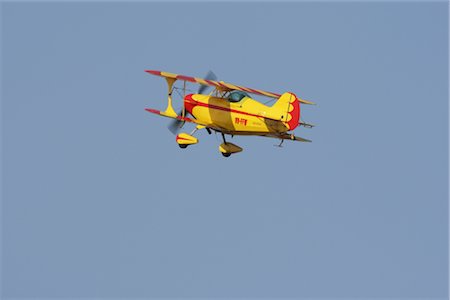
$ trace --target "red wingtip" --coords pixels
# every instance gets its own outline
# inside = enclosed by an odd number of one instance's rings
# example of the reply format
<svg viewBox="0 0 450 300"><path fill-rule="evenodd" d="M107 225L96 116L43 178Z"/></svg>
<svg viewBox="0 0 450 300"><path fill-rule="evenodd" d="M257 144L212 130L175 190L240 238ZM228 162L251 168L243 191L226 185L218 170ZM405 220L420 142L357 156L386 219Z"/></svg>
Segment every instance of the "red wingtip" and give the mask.
<svg viewBox="0 0 450 300"><path fill-rule="evenodd" d="M155 75L159 76L160 74L161 76L161 71L153 70L145 70L145 72Z"/></svg>
<svg viewBox="0 0 450 300"><path fill-rule="evenodd" d="M145 108L145 110L151 113L158 114L160 114L160 111L155 109L149 108Z"/></svg>

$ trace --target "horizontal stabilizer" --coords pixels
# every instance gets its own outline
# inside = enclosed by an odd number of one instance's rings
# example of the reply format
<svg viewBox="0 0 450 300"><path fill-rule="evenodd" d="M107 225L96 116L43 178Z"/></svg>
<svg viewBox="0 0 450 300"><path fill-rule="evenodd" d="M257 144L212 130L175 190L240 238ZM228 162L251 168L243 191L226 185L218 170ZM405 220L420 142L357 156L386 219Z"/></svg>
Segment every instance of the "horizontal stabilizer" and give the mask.
<svg viewBox="0 0 450 300"><path fill-rule="evenodd" d="M306 128L312 128L316 126L313 124L303 122L299 122L299 126L302 126Z"/></svg>
<svg viewBox="0 0 450 300"><path fill-rule="evenodd" d="M287 139L292 140L303 142L311 142L313 141L300 137L296 136L293 134L284 133L279 136L279 138L283 139Z"/></svg>
<svg viewBox="0 0 450 300"><path fill-rule="evenodd" d="M294 140L304 142L313 142L310 140L306 139L296 136L294 136Z"/></svg>
<svg viewBox="0 0 450 300"><path fill-rule="evenodd" d="M286 133L283 133L279 134L261 134L261 136L269 137L274 138L285 140L290 140L304 142L311 142L313 141L300 137L296 136L292 134Z"/></svg>
<svg viewBox="0 0 450 300"><path fill-rule="evenodd" d="M303 103L304 104L312 105L316 105L316 103L306 100L299 98L298 97L299 102Z"/></svg>

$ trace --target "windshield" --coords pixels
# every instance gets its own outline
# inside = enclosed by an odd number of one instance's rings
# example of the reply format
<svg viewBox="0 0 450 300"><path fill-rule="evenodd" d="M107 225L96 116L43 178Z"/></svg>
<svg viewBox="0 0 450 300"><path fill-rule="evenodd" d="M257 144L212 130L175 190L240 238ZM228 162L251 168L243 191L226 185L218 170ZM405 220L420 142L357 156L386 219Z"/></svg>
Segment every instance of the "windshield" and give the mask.
<svg viewBox="0 0 450 300"><path fill-rule="evenodd" d="M250 96L246 93L241 91L233 91L229 94L228 99L231 102L238 102L242 100L244 98Z"/></svg>

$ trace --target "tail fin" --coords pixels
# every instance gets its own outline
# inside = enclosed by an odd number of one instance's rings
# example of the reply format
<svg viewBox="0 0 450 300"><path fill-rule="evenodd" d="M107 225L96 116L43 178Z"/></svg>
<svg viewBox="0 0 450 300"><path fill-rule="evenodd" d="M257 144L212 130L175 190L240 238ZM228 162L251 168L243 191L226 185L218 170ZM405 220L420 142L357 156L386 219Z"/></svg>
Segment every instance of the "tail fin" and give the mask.
<svg viewBox="0 0 450 300"><path fill-rule="evenodd" d="M294 130L299 124L300 114L300 102L296 95L287 91L286 93L282 94L278 100L273 104L272 109L277 113L281 114L281 118L286 125L290 130Z"/></svg>

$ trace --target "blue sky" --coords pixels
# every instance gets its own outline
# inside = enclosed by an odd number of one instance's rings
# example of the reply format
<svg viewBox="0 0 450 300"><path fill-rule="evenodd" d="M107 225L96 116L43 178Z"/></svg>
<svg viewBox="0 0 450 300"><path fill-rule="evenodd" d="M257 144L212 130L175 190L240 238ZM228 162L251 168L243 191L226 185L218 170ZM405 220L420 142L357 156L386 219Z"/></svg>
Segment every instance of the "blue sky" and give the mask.
<svg viewBox="0 0 450 300"><path fill-rule="evenodd" d="M4 298L31 297L131 297L148 298L171 297L412 298L448 297L448 6L447 2L238 3L26 3L2 3L2 294ZM289 91L319 104L302 108L302 118L318 127L296 130L296 134L314 141L309 144L285 142L285 148L272 147L278 141L254 137L236 137L232 140L245 151L226 160L218 152L220 138L199 131L200 143L183 151L176 146L175 138L167 129L168 120L144 112L144 107L165 108L166 88L163 79L145 74L144 69L156 69L200 77L211 69L224 81L275 92Z"/></svg>

